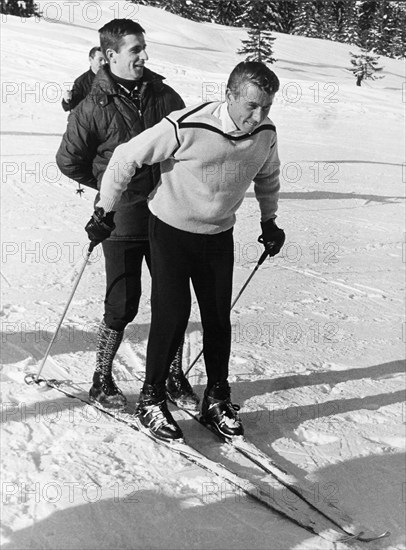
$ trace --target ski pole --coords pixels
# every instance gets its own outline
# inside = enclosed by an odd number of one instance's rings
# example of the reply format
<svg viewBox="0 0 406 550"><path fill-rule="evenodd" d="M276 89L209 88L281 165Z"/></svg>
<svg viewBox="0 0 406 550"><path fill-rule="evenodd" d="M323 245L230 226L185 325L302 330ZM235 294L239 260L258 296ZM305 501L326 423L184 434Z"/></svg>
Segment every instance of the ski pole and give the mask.
<svg viewBox="0 0 406 550"><path fill-rule="evenodd" d="M269 253L265 250L262 254L257 263L253 271L248 278L235 298L231 305L230 310L231 311L236 303L255 274L259 267L265 260ZM187 375L203 354L203 349L202 349L186 370L184 374Z"/></svg>
<svg viewBox="0 0 406 550"><path fill-rule="evenodd" d="M56 338L64 319L77 288L80 281L85 268L90 258L92 252L95 246L95 242L91 241L85 258L72 290L69 298L59 322L59 323L49 344L36 375L27 375L26 383L39 383L39 377L44 367L52 346Z"/></svg>
<svg viewBox="0 0 406 550"><path fill-rule="evenodd" d="M10 287L12 286L12 285L5 275L0 271L0 273L1 277L5 280Z"/></svg>

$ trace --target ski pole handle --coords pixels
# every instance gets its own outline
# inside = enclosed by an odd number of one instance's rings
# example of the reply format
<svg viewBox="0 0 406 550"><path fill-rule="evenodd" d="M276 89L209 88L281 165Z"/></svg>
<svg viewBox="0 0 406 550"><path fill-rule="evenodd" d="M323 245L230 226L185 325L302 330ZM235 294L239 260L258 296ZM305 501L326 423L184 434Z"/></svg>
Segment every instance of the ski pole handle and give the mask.
<svg viewBox="0 0 406 550"><path fill-rule="evenodd" d="M268 256L268 253L265 249L258 261L257 266L258 266L262 265L265 260Z"/></svg>

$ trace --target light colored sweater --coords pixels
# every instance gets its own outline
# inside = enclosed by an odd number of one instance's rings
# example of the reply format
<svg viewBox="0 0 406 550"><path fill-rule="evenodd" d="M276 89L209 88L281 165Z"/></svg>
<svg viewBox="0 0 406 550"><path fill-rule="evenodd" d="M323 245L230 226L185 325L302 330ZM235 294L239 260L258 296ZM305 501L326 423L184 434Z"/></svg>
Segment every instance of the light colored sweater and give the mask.
<svg viewBox="0 0 406 550"><path fill-rule="evenodd" d="M174 112L153 127L116 148L102 179L99 205L107 212L111 211L125 190L135 170L145 164L161 163L161 180L149 197L149 209L162 221L176 228L193 233L214 234L226 231L234 225L236 212L243 200L246 191L253 180L255 194L260 206L262 222L275 217L278 202L280 161L278 156L276 130L272 122L267 118L249 135L238 130L229 116L226 103L212 102Z"/></svg>

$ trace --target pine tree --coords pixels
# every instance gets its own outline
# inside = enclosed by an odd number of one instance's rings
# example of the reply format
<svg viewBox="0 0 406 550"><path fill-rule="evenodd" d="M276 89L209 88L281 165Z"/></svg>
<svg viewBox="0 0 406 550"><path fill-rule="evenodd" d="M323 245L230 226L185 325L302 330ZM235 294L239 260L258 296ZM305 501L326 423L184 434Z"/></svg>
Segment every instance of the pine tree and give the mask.
<svg viewBox="0 0 406 550"><path fill-rule="evenodd" d="M391 57L398 58L406 58L406 5L402 2L391 2L391 15L388 24L391 33L390 46L385 54Z"/></svg>
<svg viewBox="0 0 406 550"><path fill-rule="evenodd" d="M242 40L243 46L237 53L242 54L246 54L246 61L259 61L265 63L273 63L277 60L273 56L273 42L276 38L271 35L270 31L262 30L259 28L248 30L248 40Z"/></svg>
<svg viewBox="0 0 406 550"><path fill-rule="evenodd" d="M128 0L133 2L158 7L191 20L217 23L225 25L242 26L249 27L248 39L243 41L243 47L238 53L247 54L247 59L261 59L273 63L273 43L275 39L272 35L272 31L296 34L311 37L334 40L358 46L377 54L396 58L404 57L406 52L406 2L390 0L311 0L305 2L252 0ZM0 0L3 13L21 14L21 5L33 5L33 0Z"/></svg>
<svg viewBox="0 0 406 550"><path fill-rule="evenodd" d="M229 26L238 26L242 24L242 18L247 1L229 0L221 0L217 1L213 0L211 1L206 1L206 8L210 15L212 22Z"/></svg>
<svg viewBox="0 0 406 550"><path fill-rule="evenodd" d="M243 47L236 52L243 55L246 54L246 61L261 61L265 63L272 63L276 61L273 57L273 43L275 39L272 35L272 31L278 26L280 19L277 9L276 2L269 2L265 0L259 0L254 2L247 2L247 8L244 14L245 21L249 27L248 36L248 40L242 40Z"/></svg>
<svg viewBox="0 0 406 550"><path fill-rule="evenodd" d="M279 17L279 24L276 30L282 33L290 34L294 29L295 19L298 9L298 3L294 2L287 0L289 1L280 1L277 6Z"/></svg>
<svg viewBox="0 0 406 550"><path fill-rule="evenodd" d="M23 18L34 16L41 16L38 10L38 6L34 2L34 0L0 0L0 13L12 15L19 16Z"/></svg>
<svg viewBox="0 0 406 550"><path fill-rule="evenodd" d="M343 33L344 27L346 23L345 18L345 6L346 2L342 1L334 1L329 4L330 10L330 15L329 19L332 25L330 36L332 40L339 40Z"/></svg>
<svg viewBox="0 0 406 550"><path fill-rule="evenodd" d="M308 2L300 3L294 19L294 34L310 37L319 37L323 34L321 29L322 25L320 12L322 8L321 2L310 1L312 2Z"/></svg>
<svg viewBox="0 0 406 550"><path fill-rule="evenodd" d="M360 40L358 24L358 17L357 2L354 0L350 0L342 3L342 18L341 20L343 23L338 30L337 39L342 42L354 45L360 45Z"/></svg>
<svg viewBox="0 0 406 550"><path fill-rule="evenodd" d="M377 53L393 57L400 53L401 55L402 47L399 52L395 44L400 44L399 38L403 37L403 54L404 54L406 44L404 40L405 36L405 8L404 3L398 2L392 2L385 0L380 0L378 7L377 15L372 26L370 39L372 43L373 50Z"/></svg>
<svg viewBox="0 0 406 550"><path fill-rule="evenodd" d="M323 37L336 41L351 43L358 45L359 43L357 12L355 0L339 0L325 3L320 14L320 18L322 22L323 30Z"/></svg>
<svg viewBox="0 0 406 550"><path fill-rule="evenodd" d="M381 53L385 50L385 45L387 41L387 30L386 25L388 17L388 3L384 0L375 1L375 10L374 14L371 18L370 24L366 38L365 47L373 51Z"/></svg>
<svg viewBox="0 0 406 550"><path fill-rule="evenodd" d="M210 17L206 8L207 0L143 0L141 3L161 8L169 12L194 21L210 21ZM134 3L139 3L139 0L129 0Z"/></svg>
<svg viewBox="0 0 406 550"><path fill-rule="evenodd" d="M160 1L158 0L128 0L129 2L143 5L147 5L155 7L160 7Z"/></svg>
<svg viewBox="0 0 406 550"><path fill-rule="evenodd" d="M353 73L356 78L356 85L361 86L362 81L370 79L373 80L379 79L384 77L381 75L377 75L374 73L382 71L383 67L378 67L378 61L379 57L373 54L365 49L361 49L361 53L359 54L350 53L352 57L350 61L353 66L354 67L346 69Z"/></svg>
<svg viewBox="0 0 406 550"><path fill-rule="evenodd" d="M368 50L372 48L374 41L371 36L371 29L373 28L378 6L378 2L369 0L360 0L358 3L358 23L360 42L360 46Z"/></svg>
<svg viewBox="0 0 406 550"><path fill-rule="evenodd" d="M375 1L360 1L358 4L358 14L360 42L361 47L379 54L391 57L400 57L404 56L406 48L406 33L405 29L406 17L406 10L404 2L399 2L387 0L379 0Z"/></svg>

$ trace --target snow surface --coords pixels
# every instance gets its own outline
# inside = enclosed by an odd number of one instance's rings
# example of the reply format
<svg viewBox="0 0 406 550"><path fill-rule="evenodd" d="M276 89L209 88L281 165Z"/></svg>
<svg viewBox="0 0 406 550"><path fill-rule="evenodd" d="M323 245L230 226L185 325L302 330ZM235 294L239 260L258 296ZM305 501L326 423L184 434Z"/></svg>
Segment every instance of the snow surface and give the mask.
<svg viewBox="0 0 406 550"><path fill-rule="evenodd" d="M313 39L277 34L274 69L283 84L270 114L277 126L283 170L279 222L288 235L282 255L262 265L232 312L233 342L230 370L234 401L242 405L242 416L249 438L302 481L307 481L322 499L334 499L357 519L376 531L391 529L392 537L367 548L405 549L404 395L403 357L406 334L403 320L405 251L404 201L405 163L405 78L403 61L381 58L385 78L357 87L348 67L350 46ZM88 189L82 198L75 194L75 185L59 174L54 159L67 119L60 105L62 90L87 68L87 51L98 42L97 29L113 17L134 17L145 27L151 69L163 74L189 105L222 97L229 71L241 59L235 54L245 30L187 21L155 8L133 6L122 1L84 2L41 2L47 19L39 20L3 16L1 132L2 146L2 357L2 544L4 548L105 549L334 549L333 545L242 496L226 484L140 435L53 390L41 392L23 383L24 373L37 370L69 296L88 244L83 228L92 211L94 192ZM95 332L103 310L104 274L100 249L85 271L43 373L73 381L87 392L94 366ZM134 374L143 375L150 314L150 275L143 273L144 294L138 318L128 329L115 366L116 377L133 404L141 386ZM259 210L251 188L238 215L236 227L235 294L251 273L259 257ZM208 455L259 483L264 475L194 423L181 421L186 438ZM185 361L188 365L200 350L202 333L195 304L186 336ZM201 361L191 372L191 381L201 395L206 381Z"/></svg>

